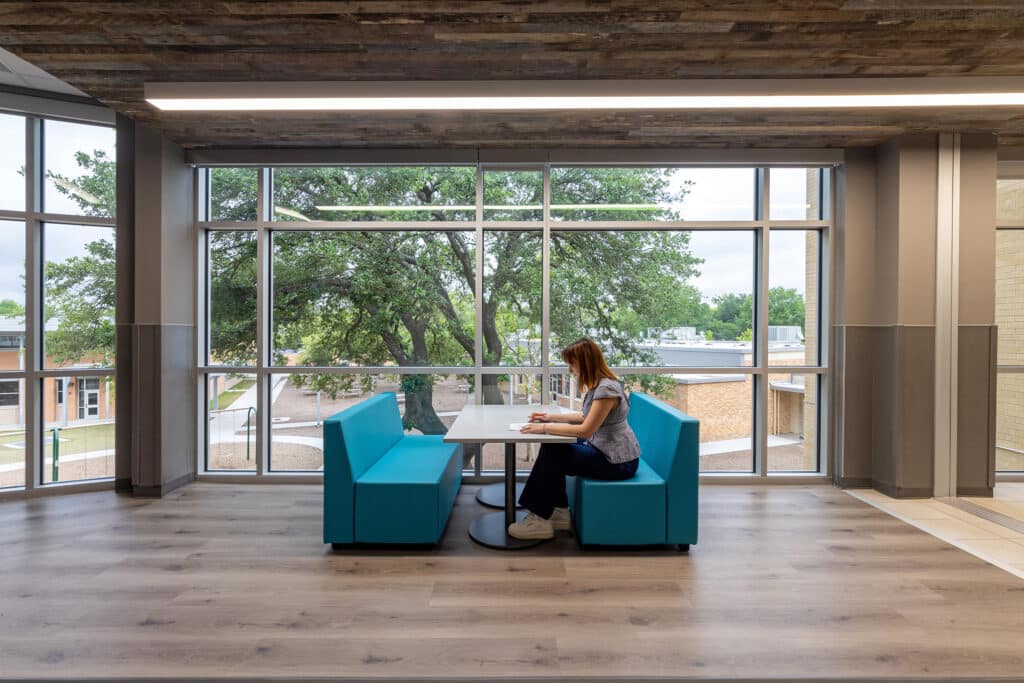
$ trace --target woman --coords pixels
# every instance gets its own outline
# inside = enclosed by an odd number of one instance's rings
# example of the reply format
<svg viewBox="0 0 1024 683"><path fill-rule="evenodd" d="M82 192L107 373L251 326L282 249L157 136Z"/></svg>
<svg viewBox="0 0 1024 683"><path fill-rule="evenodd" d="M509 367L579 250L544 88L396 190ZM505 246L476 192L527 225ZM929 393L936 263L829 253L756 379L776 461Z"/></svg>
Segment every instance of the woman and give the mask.
<svg viewBox="0 0 1024 683"><path fill-rule="evenodd" d="M634 477L639 463L639 444L626 420L629 410L629 404L621 384L608 366L598 345L589 338L582 338L565 348L561 357L586 391L581 413L532 413L528 424L522 427L522 432L577 437L576 443L543 443L519 501L528 512L524 519L509 526L508 535L521 539L545 539L553 537L555 530L569 529L570 525L565 479L568 474L603 480L622 480Z"/></svg>

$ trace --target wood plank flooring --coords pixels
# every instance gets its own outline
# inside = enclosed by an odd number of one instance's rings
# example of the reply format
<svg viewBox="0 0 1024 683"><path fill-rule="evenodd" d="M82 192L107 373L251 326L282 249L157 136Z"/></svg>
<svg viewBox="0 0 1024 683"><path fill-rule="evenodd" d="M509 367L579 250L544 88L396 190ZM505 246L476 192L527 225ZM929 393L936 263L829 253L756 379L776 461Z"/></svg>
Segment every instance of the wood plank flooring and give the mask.
<svg viewBox="0 0 1024 683"><path fill-rule="evenodd" d="M1024 673L1024 582L829 486L785 487L712 486L701 489L701 542L687 555L668 550L582 552L568 534L527 552L506 553L479 548L466 537L467 524L480 510L470 486L464 487L443 542L435 549L357 549L334 554L320 542L321 487L296 485L232 485L192 484L161 500L137 500L98 493L0 503L0 678L234 678L256 680L300 678L392 678L477 679L491 677L770 679L849 679L1018 677Z"/></svg>

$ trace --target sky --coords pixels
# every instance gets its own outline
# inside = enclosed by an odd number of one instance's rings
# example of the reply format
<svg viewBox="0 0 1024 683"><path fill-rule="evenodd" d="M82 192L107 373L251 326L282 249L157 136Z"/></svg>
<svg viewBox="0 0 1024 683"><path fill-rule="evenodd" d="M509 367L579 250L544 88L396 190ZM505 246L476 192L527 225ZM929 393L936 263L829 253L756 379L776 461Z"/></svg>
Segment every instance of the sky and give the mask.
<svg viewBox="0 0 1024 683"><path fill-rule="evenodd" d="M704 169L679 169L673 174L672 185L679 189L687 180L692 182L680 208L684 220L754 220L754 168L709 168ZM691 236L690 244L693 254L705 260L699 268L702 274L693 281L706 300L728 293L752 293L754 272L754 238L752 232L696 231ZM806 232L776 232L769 237L770 287L792 287L803 294L806 286L805 249ZM771 169L771 218L781 220L804 219L808 202L805 169L777 169Z"/></svg>
<svg viewBox="0 0 1024 683"><path fill-rule="evenodd" d="M686 220L752 220L754 216L754 168L681 168L673 171L672 186L679 189L687 181L693 181L679 209ZM750 293L753 286L753 233L732 231L698 232L692 234L690 245L695 255L705 260L694 283L707 301L729 292ZM114 131L108 128L53 121L46 121L45 168L73 178L81 172L74 160L74 151L102 149L114 156ZM24 121L18 116L0 115L0 140L7 150L0 157L0 209L22 210L24 205L24 180L18 173L24 162ZM770 237L770 284L804 291L806 274L804 264L805 232L775 232ZM23 302L24 233L21 223L0 222L0 299L9 298ZM807 202L804 169L772 169L771 195L772 219L803 219ZM61 230L61 240L47 239L47 259L62 259L81 251L83 244L96 237L92 230ZM47 210L59 213L79 213L78 205L58 192L48 180L44 196Z"/></svg>
<svg viewBox="0 0 1024 683"><path fill-rule="evenodd" d="M73 158L77 150L90 151L101 149L113 158L115 137L113 129L103 127L54 121L46 121L45 130L44 162L47 169L71 178L77 177L82 172ZM0 114L0 143L5 147L0 157L0 210L24 210L24 177L18 173L24 164L24 118ZM0 221L0 299L12 299L24 305L24 226L22 222ZM84 228L80 226L51 226L44 229L46 258L51 261L61 261L71 256L83 253L85 244L101 237L111 240L114 230L107 228ZM78 204L58 192L53 184L48 181L44 193L44 203L47 210L57 213L81 214Z"/></svg>

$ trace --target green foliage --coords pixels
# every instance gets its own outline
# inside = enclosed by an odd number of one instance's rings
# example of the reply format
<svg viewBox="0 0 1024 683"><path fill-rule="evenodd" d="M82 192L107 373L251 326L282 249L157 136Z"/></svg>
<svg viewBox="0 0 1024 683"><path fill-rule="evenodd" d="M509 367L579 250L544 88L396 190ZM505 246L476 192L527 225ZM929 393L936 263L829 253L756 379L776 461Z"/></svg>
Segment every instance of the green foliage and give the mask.
<svg viewBox="0 0 1024 683"><path fill-rule="evenodd" d="M664 400L670 400L673 396L676 383L674 379L670 376L661 374L637 374L627 378L630 382L634 383L634 388L638 388L644 392L658 397Z"/></svg>
<svg viewBox="0 0 1024 683"><path fill-rule="evenodd" d="M75 160L81 171L77 177L72 178L51 172L46 174L52 180L57 191L75 201L84 215L99 217L114 217L116 210L116 159L109 158L104 150L94 150L92 154L82 151L75 152Z"/></svg>
<svg viewBox="0 0 1024 683"><path fill-rule="evenodd" d="M87 359L106 365L111 363L114 355L114 317L115 259L114 242L102 239L85 245L85 255L72 257L61 263L46 262L45 320L58 319L57 329L46 334L46 353L55 363L78 362ZM58 191L77 202L84 215L111 218L116 210L116 162L99 149L90 154L79 151L74 156L82 173L74 178L48 173Z"/></svg>
<svg viewBox="0 0 1024 683"><path fill-rule="evenodd" d="M25 311L24 306L11 299L0 300L0 316L11 318L20 318L24 317Z"/></svg>
<svg viewBox="0 0 1024 683"><path fill-rule="evenodd" d="M58 318L57 329L46 334L46 352L56 363L75 362L88 359L107 365L111 363L114 351L115 259L113 241L100 239L85 245L85 255L72 257L62 262L47 262L47 319Z"/></svg>
<svg viewBox="0 0 1024 683"><path fill-rule="evenodd" d="M806 315L803 295L795 289L790 288L774 287L769 291L769 325L788 326L798 326L803 330Z"/></svg>
<svg viewBox="0 0 1024 683"><path fill-rule="evenodd" d="M257 219L258 170L249 168L212 168L210 172L209 211L209 219L221 221L252 221Z"/></svg>
<svg viewBox="0 0 1024 683"><path fill-rule="evenodd" d="M710 319L707 329L711 332L714 339L748 341L752 338L753 318L753 297L749 294L730 293L714 298L714 307L710 309ZM769 289L769 325L798 326L803 329L805 318L805 305L803 297L796 289L777 287Z"/></svg>

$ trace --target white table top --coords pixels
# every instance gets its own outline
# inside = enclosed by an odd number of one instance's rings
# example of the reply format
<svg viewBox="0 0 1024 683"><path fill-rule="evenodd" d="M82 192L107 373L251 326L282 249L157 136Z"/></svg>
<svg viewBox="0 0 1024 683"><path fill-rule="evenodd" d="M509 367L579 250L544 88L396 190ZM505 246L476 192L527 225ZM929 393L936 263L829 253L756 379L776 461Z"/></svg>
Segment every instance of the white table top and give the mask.
<svg viewBox="0 0 1024 683"><path fill-rule="evenodd" d="M544 412L548 413L569 412L556 405L478 405L472 404L464 407L444 437L445 442L456 443L576 443L576 437L561 436L544 434L526 434L508 427L513 423L526 423L531 412Z"/></svg>

